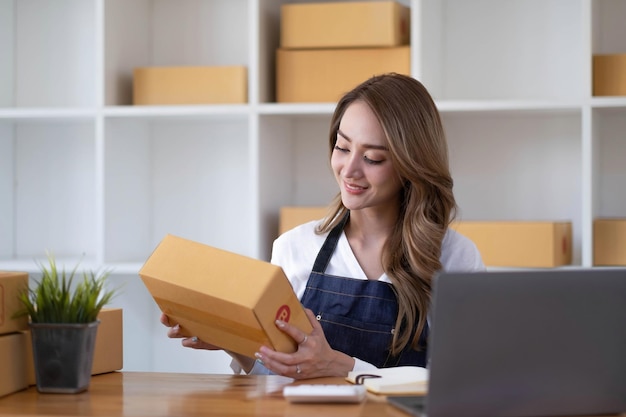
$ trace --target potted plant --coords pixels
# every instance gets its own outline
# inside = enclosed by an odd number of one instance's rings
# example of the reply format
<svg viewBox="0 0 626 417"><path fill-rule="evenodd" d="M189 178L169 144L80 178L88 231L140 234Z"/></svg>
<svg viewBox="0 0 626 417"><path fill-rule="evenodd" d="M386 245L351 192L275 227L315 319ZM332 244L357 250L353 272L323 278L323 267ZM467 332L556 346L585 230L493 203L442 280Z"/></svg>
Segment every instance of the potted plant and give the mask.
<svg viewBox="0 0 626 417"><path fill-rule="evenodd" d="M87 390L90 382L96 336L99 323L97 317L102 307L110 301L116 290L108 290L104 284L111 271L97 272L83 272L81 280L75 280L78 265L68 274L63 270L58 270L54 257L48 253L48 265L39 262L42 277L38 280L33 280L30 286L18 295L25 309L19 314L30 316L30 325L37 388L39 392L62 393L77 393Z"/></svg>

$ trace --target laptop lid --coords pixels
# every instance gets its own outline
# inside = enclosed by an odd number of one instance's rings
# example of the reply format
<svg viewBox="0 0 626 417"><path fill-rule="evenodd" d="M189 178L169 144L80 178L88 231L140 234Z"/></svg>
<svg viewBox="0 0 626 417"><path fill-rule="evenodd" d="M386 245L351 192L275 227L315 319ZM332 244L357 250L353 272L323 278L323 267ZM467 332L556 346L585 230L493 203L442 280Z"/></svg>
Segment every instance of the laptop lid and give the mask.
<svg viewBox="0 0 626 417"><path fill-rule="evenodd" d="M427 417L455 416L459 417L480 416L546 416L618 413L626 411L626 269L561 269L442 274L436 279L433 302L432 329L429 346L430 376L426 408Z"/></svg>

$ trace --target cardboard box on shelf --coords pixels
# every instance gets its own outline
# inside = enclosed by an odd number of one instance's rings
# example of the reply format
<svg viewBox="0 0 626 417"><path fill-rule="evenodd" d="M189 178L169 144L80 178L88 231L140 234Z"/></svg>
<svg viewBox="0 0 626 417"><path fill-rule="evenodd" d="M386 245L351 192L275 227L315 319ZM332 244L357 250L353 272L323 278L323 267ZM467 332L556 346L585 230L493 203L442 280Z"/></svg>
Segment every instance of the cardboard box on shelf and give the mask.
<svg viewBox="0 0 626 417"><path fill-rule="evenodd" d="M276 327L275 320L280 319L289 322L309 334L312 330L312 326L281 268L272 264L168 234L160 243L139 271L142 280L162 311L181 326L182 331L189 336L196 336L204 341L232 351L252 357L262 344L279 351L292 352L296 350L296 343Z"/></svg>
<svg viewBox="0 0 626 417"><path fill-rule="evenodd" d="M120 308L102 308L98 316L99 323L96 337L91 375L96 375L121 370L123 367L123 310ZM34 366L31 335L29 330L23 332L26 338L26 378L28 385L36 385L36 380Z"/></svg>
<svg viewBox="0 0 626 417"><path fill-rule="evenodd" d="M405 47L303 50L277 49L276 84L276 96L277 102L337 102L341 96L362 82L375 75L389 72L393 72L410 75L410 47Z"/></svg>
<svg viewBox="0 0 626 417"><path fill-rule="evenodd" d="M26 370L27 354L27 339L25 333L19 332L4 335L0 335L0 397L10 394L28 387Z"/></svg>
<svg viewBox="0 0 626 417"><path fill-rule="evenodd" d="M607 54L603 55L593 55L593 96L626 96L626 54Z"/></svg>
<svg viewBox="0 0 626 417"><path fill-rule="evenodd" d="M280 208L279 223L279 235L297 226L310 221L322 219L327 214L327 207L287 206Z"/></svg>
<svg viewBox="0 0 626 417"><path fill-rule="evenodd" d="M247 102L247 68L243 66L183 66L179 67L143 67L134 69L133 78L133 105L184 105L207 104L241 104Z"/></svg>
<svg viewBox="0 0 626 417"><path fill-rule="evenodd" d="M626 218L599 218L594 220L593 227L593 264L599 266L626 266Z"/></svg>
<svg viewBox="0 0 626 417"><path fill-rule="evenodd" d="M362 2L325 2L298 4L286 4L281 6L280 37L280 47L285 48L299 49L316 48L386 47L410 44L410 8L394 1Z"/></svg>
<svg viewBox="0 0 626 417"><path fill-rule="evenodd" d="M486 266L517 267L553 267L571 264L572 256L572 227L571 222L525 221L461 221L452 223L451 227L474 242L479 250Z"/></svg>
<svg viewBox="0 0 626 417"><path fill-rule="evenodd" d="M23 305L18 298L19 293L28 289L28 273L24 272L0 271L0 335L24 330L28 328L28 316L23 316L19 318L14 318L15 314L23 309Z"/></svg>

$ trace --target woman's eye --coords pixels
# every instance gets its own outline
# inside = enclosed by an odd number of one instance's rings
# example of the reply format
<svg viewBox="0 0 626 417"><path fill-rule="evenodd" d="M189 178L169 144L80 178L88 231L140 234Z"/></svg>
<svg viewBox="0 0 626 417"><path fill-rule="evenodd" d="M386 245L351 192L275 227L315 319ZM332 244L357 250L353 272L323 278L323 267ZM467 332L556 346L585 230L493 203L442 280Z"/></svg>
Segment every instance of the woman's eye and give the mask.
<svg viewBox="0 0 626 417"><path fill-rule="evenodd" d="M374 165L380 164L384 161L382 160L377 160L371 159L366 156L364 156L364 161L365 159L366 163Z"/></svg>
<svg viewBox="0 0 626 417"><path fill-rule="evenodd" d="M334 149L335 149L341 152L348 152L348 150L344 148L342 148L337 145L335 145Z"/></svg>

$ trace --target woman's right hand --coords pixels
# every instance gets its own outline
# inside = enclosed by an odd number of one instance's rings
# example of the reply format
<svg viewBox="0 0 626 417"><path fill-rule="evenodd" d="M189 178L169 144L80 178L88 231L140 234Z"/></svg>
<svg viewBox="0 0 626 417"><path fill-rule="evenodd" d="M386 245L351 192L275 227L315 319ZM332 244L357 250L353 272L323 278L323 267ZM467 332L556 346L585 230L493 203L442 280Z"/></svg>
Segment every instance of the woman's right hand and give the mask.
<svg viewBox="0 0 626 417"><path fill-rule="evenodd" d="M178 323L173 323L166 314L162 313L160 318L160 322L169 328L167 334L171 338L182 338L181 342L183 346L195 349L214 350L225 350L217 346L205 342L195 337L190 337L181 333L180 327ZM243 370L248 374L254 365L255 359L233 352L226 350L224 351L238 362Z"/></svg>
<svg viewBox="0 0 626 417"><path fill-rule="evenodd" d="M207 343L201 340L196 337L190 337L181 333L180 327L178 323L173 323L166 314L162 313L160 319L161 323L169 328L167 334L168 338L180 338L183 346L195 349L216 350L222 350L220 347Z"/></svg>

